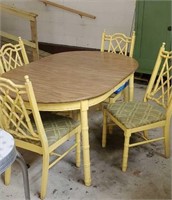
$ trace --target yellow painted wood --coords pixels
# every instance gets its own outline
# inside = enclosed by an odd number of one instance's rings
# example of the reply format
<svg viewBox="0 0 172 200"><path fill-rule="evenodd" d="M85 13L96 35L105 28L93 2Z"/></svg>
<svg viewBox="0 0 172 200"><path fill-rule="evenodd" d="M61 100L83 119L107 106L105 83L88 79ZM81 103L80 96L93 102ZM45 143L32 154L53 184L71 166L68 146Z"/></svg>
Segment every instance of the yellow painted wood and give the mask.
<svg viewBox="0 0 172 200"><path fill-rule="evenodd" d="M82 131L82 135L83 141L82 139L83 145L83 151L84 167L85 184L86 186L90 186L91 184L91 180L90 163L90 154L89 147L90 149L89 144L89 135L87 134L88 132L88 105L89 107L88 102L88 100L84 100L86 101L81 101L81 123Z"/></svg>
<svg viewBox="0 0 172 200"><path fill-rule="evenodd" d="M26 74L25 79L25 83L21 85L16 84L10 80L5 78L0 77L0 91L1 95L0 98L1 112L3 116L2 121L2 128L12 134L15 139L16 146L42 155L42 178L41 183L40 198L43 199L45 198L46 194L48 179L48 170L76 147L76 164L78 168L80 165L80 136L81 128L80 123L74 128L68 131L65 136L61 136L55 141L51 144L49 144L42 120L39 112L33 88L28 76ZM65 152L60 155L55 152L58 147L66 142L66 141L75 136L75 140L74 144L69 147ZM10 179L10 167L5 174L5 183L9 185ZM28 111L23 100L25 96L27 96L30 107ZM58 157L50 162L51 155ZM34 129L33 123L30 121L34 122L36 127Z"/></svg>
<svg viewBox="0 0 172 200"><path fill-rule="evenodd" d="M0 74L2 74L18 67L20 67L29 63L25 48L23 42L21 38L19 36L18 40L18 44L14 45L10 43L5 44L1 47L0 52Z"/></svg>
<svg viewBox="0 0 172 200"><path fill-rule="evenodd" d="M11 180L11 165L5 172L5 180L4 178L5 185L9 185Z"/></svg>
<svg viewBox="0 0 172 200"><path fill-rule="evenodd" d="M56 3L46 0L39 0L42 2L46 5L51 5L51 6L65 10L79 15L82 17L84 16L85 17L92 18L90 19L95 19L96 17L96 16L83 12L69 7L61 5L61 4Z"/></svg>
<svg viewBox="0 0 172 200"><path fill-rule="evenodd" d="M128 155L129 147L130 140L131 134L130 130L126 130L124 133L125 138L124 143L123 157L122 166L122 171L124 171L125 172L127 168Z"/></svg>
<svg viewBox="0 0 172 200"><path fill-rule="evenodd" d="M128 89L129 87L129 95L128 93L129 97L130 98L126 98L130 101L133 101L134 97L134 74L132 74L129 80L129 84ZM127 88L126 87L126 89L127 89Z"/></svg>
<svg viewBox="0 0 172 200"><path fill-rule="evenodd" d="M102 135L102 147L106 147L107 123L108 117L112 122L120 127L124 132L125 139L124 146L123 158L122 167L122 171L126 171L127 167L128 159L128 152L130 147L132 147L149 143L158 141L163 140L164 146L165 155L168 159L170 155L170 124L172 113L172 70L171 60L172 58L172 51L165 51L165 44L163 43L159 51L152 75L147 88L143 101L148 103L153 102L164 109L165 109L166 115L165 119L153 123L149 123L138 127L130 128L130 129L126 127L125 123L121 123L115 115L110 113L110 109L104 108L103 126ZM143 132L143 141L130 144L130 136L135 133L140 133L138 132ZM153 138L149 138L149 130L153 129L156 128L163 128L163 136L158 136ZM133 123L134 125L134 120Z"/></svg>
<svg viewBox="0 0 172 200"><path fill-rule="evenodd" d="M103 128L102 141L102 146L103 148L106 147L106 143L107 133L107 127L106 118L107 118L106 114L106 110L103 110Z"/></svg>
<svg viewBox="0 0 172 200"><path fill-rule="evenodd" d="M122 33L117 33L110 35L109 35L104 31L102 34L101 48L101 52L105 52L106 51L110 53L120 54L126 56L133 57L134 48L135 44L135 32L134 30L131 37L129 37ZM133 98L134 90L133 84L134 82L134 77L132 77L129 82L129 88L126 87L124 90L117 94L114 94L107 99L106 102L113 103L123 94L124 96L125 101L134 99Z"/></svg>

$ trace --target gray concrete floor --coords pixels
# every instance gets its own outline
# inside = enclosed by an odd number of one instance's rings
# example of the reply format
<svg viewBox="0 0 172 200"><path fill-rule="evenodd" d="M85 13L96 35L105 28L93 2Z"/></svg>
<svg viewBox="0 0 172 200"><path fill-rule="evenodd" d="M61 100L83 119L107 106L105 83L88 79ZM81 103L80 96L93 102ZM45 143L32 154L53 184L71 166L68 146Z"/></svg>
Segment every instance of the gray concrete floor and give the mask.
<svg viewBox="0 0 172 200"><path fill-rule="evenodd" d="M161 141L153 144L148 144L130 149L129 155L128 168L125 173L121 171L121 167L123 147L123 142L124 138L121 130L115 127L112 134L108 134L107 147L103 149L101 145L102 117L102 113L94 108L91 108L89 112L90 136L90 150L91 164L92 184L90 187L86 187L83 183L83 164L80 168L76 168L74 163L75 159L74 152L72 152L49 171L49 176L46 200L51 200L55 199L64 200L106 200L123 199L121 200L130 199L171 199L171 159L165 159L163 155L163 146ZM23 184L21 171L17 163L14 163L12 169L12 174L11 183L9 186L5 186L3 182L3 175L0 179L0 199L5 200L24 200L24 195ZM38 193L40 189L41 173L41 157L35 154L22 150L23 157L30 166L28 170L29 174L31 200L38 200ZM143 84L135 84L135 99L142 99L146 86ZM150 132L153 134L159 134L161 130L157 129ZM132 140L136 140L135 136Z"/></svg>

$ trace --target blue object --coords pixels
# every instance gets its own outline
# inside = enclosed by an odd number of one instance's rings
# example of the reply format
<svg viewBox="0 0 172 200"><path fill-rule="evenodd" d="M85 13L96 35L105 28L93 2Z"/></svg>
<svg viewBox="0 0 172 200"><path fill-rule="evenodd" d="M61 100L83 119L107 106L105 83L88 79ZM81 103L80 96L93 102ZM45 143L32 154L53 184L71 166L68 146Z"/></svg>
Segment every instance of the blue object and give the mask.
<svg viewBox="0 0 172 200"><path fill-rule="evenodd" d="M128 81L125 83L119 88L114 92L114 94L118 94L119 93L123 90L129 85L129 81Z"/></svg>

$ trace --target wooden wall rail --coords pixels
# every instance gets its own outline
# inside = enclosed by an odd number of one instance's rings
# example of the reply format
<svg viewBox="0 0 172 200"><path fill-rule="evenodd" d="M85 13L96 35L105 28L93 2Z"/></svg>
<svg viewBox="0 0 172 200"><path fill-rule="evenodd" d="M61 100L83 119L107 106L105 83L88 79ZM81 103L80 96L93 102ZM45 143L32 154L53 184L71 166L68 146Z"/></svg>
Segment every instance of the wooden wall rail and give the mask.
<svg viewBox="0 0 172 200"><path fill-rule="evenodd" d="M38 15L34 13L24 11L20 9L13 7L0 3L0 8L1 12L3 11L22 18L27 20L30 21L31 35L31 41L27 40L22 38L22 39L24 42L24 44L32 48L33 58L35 60L37 60L39 57L39 49L38 45L37 30L37 23L36 19ZM18 36L2 31L0 31L0 35L6 38L16 41L18 41ZM19 35L19 36L23 37L20 35Z"/></svg>
<svg viewBox="0 0 172 200"><path fill-rule="evenodd" d="M81 16L82 18L83 16L86 17L94 19L96 18L96 16L83 12L75 9L64 6L50 1L44 0L39 0L42 2L46 5L50 5L64 10L77 14Z"/></svg>

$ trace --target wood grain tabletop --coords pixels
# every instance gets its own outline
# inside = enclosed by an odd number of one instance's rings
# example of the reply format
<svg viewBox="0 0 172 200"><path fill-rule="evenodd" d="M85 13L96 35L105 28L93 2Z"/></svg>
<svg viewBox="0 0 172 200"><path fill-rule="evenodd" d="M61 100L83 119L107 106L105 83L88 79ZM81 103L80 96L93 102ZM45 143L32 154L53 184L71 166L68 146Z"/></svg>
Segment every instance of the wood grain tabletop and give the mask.
<svg viewBox="0 0 172 200"><path fill-rule="evenodd" d="M15 69L3 74L2 76L10 79L19 84L25 84L24 76L28 75L33 85L34 90L36 98L38 103L52 103L69 102L80 101L85 99L89 99L100 96L110 90L117 85L128 76L136 71L138 63L135 59L121 55L104 52L104 53L97 51L70 51L72 52L59 53L51 55L29 64Z"/></svg>

